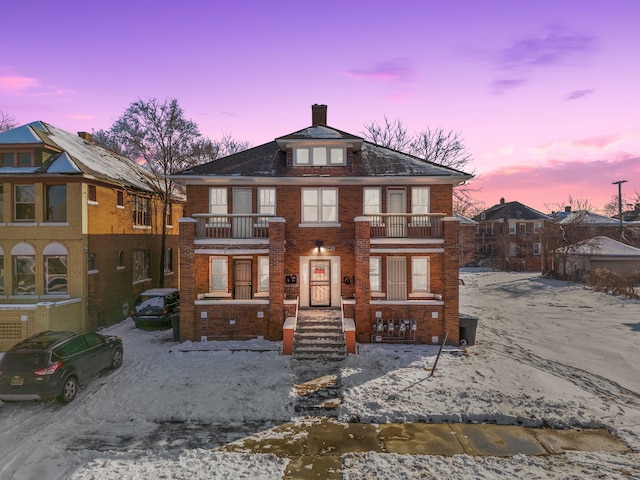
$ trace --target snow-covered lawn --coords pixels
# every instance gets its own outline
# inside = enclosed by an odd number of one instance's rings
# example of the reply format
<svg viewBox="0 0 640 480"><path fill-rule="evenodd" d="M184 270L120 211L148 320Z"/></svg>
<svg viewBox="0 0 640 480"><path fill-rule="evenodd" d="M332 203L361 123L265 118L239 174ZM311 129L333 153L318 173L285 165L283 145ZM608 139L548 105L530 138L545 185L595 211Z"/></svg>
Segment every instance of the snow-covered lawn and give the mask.
<svg viewBox="0 0 640 480"><path fill-rule="evenodd" d="M360 345L360 354L343 361L339 378L344 396L338 419L374 423L464 421L563 427L607 427L637 453L574 453L544 457L435 457L351 452L344 457L344 478L584 478L640 478L640 347L640 302L603 295L578 285L545 279L535 274L489 273L462 273L465 285L461 287L461 311L480 317L476 343L463 354L443 353L434 377L428 377L437 352L437 347L398 345ZM211 451L216 447L253 434L269 435L272 428L295 417L294 372L291 358L279 355L279 344L265 341L188 343L179 345L171 341L171 332L139 331L129 319L106 330L123 338L126 358L120 370L106 373L82 389L72 404L63 407L55 403L0 403L0 479L258 478L280 479L289 460L270 455Z"/></svg>

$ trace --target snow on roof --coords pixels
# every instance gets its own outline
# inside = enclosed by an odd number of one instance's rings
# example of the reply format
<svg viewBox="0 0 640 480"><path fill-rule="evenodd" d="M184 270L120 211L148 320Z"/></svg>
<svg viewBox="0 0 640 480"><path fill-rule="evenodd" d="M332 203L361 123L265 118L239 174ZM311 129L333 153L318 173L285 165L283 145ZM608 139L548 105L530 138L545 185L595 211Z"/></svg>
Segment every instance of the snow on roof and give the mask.
<svg viewBox="0 0 640 480"><path fill-rule="evenodd" d="M621 257L619 256L640 258L640 249L624 244L605 236L599 236L582 241L575 244L569 248L568 253L576 255L607 256L612 256Z"/></svg>
<svg viewBox="0 0 640 480"><path fill-rule="evenodd" d="M38 136L34 130L35 127L45 131L45 128L41 122L37 121L0 133L0 143L5 144L26 144L43 143L42 139Z"/></svg>
<svg viewBox="0 0 640 480"><path fill-rule="evenodd" d="M67 153L68 152L63 152L53 161L47 169L47 172L52 173L81 173L81 171Z"/></svg>
<svg viewBox="0 0 640 480"><path fill-rule="evenodd" d="M561 220L558 223L562 225L569 224L599 225L612 225L619 224L619 221L606 216L601 215L584 210L579 211L570 212Z"/></svg>
<svg viewBox="0 0 640 480"><path fill-rule="evenodd" d="M39 168L18 169L14 168L3 168L4 173L35 173L39 172L69 174L83 173L94 177L143 190L149 190L148 185L152 178L151 173L139 165L127 158L116 154L94 143L41 121L36 121L0 134L0 144L8 145L15 144L34 144L47 145L63 152L51 158Z"/></svg>

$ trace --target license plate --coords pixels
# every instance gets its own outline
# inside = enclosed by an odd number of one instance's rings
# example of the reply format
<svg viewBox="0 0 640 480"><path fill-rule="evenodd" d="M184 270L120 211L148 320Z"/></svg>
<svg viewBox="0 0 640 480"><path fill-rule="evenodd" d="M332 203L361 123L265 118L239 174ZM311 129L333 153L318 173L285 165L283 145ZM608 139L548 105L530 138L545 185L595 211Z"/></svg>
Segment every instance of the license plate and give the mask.
<svg viewBox="0 0 640 480"><path fill-rule="evenodd" d="M24 378L20 377L16 377L11 379L11 385L14 386L22 386L24 383Z"/></svg>

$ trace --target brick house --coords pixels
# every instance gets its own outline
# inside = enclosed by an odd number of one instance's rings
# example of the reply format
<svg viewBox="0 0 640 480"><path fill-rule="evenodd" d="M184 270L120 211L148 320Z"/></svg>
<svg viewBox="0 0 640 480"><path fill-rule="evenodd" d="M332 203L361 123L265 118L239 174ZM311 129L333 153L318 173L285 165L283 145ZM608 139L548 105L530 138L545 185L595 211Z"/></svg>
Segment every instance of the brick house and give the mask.
<svg viewBox="0 0 640 480"><path fill-rule="evenodd" d="M0 287L0 351L26 337L46 329L90 330L120 321L127 316L131 303L139 292L158 284L160 239L157 203L153 194L140 178L148 173L137 164L97 146L88 133L71 134L46 123L37 121L0 134ZM176 204L172 209L167 246L168 257L164 274L166 286L178 286L178 219L182 212L182 205Z"/></svg>
<svg viewBox="0 0 640 480"><path fill-rule="evenodd" d="M476 250L478 263L503 270L522 271L541 271L543 262L543 251L540 238L540 234L546 222L552 221L551 217L516 201L508 202L501 198L499 204L493 206L473 218L478 224L476 228Z"/></svg>
<svg viewBox="0 0 640 480"><path fill-rule="evenodd" d="M327 126L327 105L312 105L312 126L250 149L173 175L173 180L187 186L186 216L180 220L181 340L264 338L282 340L284 320L296 316L297 309L342 309L344 319L350 319L357 342L371 342L374 322L404 319L414 320L415 328L407 340L422 343L438 343L447 331L451 343L458 343L459 220L452 216L452 187L468 179L470 175L365 141L360 137Z"/></svg>

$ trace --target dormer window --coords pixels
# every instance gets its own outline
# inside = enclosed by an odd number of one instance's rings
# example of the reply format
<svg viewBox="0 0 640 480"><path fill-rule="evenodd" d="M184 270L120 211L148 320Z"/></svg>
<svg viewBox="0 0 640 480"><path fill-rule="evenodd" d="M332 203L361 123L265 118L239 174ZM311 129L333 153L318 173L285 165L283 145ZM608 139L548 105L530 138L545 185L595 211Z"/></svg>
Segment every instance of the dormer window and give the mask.
<svg viewBox="0 0 640 480"><path fill-rule="evenodd" d="M332 146L330 147L298 147L294 148L294 165L299 166L341 166L346 165L346 148Z"/></svg>

